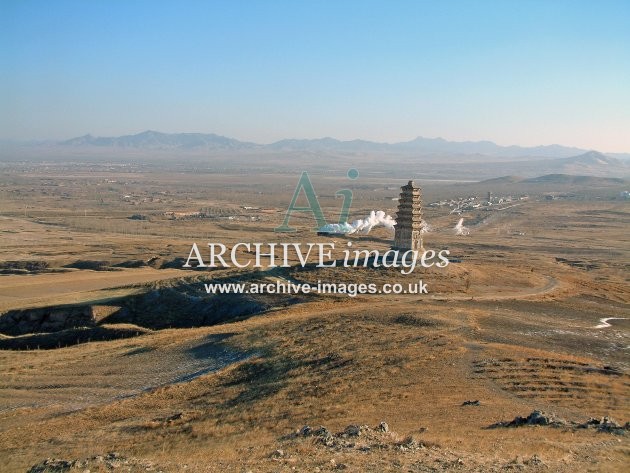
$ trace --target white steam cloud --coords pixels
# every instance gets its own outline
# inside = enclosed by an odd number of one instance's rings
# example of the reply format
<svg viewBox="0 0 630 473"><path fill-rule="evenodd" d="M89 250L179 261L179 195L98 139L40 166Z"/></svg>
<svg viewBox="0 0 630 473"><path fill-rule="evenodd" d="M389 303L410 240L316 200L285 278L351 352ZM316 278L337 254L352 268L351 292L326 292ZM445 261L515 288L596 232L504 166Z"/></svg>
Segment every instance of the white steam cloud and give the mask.
<svg viewBox="0 0 630 473"><path fill-rule="evenodd" d="M369 216L363 219L356 220L351 224L347 223L341 224L327 224L319 229L320 232L340 234L351 234L355 233L362 234L368 234L375 226L384 226L391 230L397 222L390 216L381 211L371 211Z"/></svg>
<svg viewBox="0 0 630 473"><path fill-rule="evenodd" d="M463 225L464 218L460 218L457 224L455 225L454 230L456 235L469 235L470 233L469 229Z"/></svg>

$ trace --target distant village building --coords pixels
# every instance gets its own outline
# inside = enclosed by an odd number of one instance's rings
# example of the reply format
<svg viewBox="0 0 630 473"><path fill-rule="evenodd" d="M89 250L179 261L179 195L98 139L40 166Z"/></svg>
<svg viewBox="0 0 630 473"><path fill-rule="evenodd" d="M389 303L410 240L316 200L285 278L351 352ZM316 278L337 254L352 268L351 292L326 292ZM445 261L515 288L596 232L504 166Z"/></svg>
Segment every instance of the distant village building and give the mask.
<svg viewBox="0 0 630 473"><path fill-rule="evenodd" d="M415 185L413 181L409 181L407 185L401 187L395 229L395 235L393 249L404 251L411 250L419 250L423 249L422 234L422 197L420 187Z"/></svg>

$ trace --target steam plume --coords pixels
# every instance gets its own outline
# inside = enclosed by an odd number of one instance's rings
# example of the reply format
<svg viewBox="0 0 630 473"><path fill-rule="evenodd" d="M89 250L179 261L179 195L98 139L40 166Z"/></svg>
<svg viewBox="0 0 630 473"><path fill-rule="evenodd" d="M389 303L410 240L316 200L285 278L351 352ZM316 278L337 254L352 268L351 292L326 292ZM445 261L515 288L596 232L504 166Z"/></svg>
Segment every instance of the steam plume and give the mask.
<svg viewBox="0 0 630 473"><path fill-rule="evenodd" d="M369 233L371 229L377 226L384 226L391 230L396 223L394 219L382 211L371 211L369 216L363 219L356 220L351 224L347 223L341 224L327 224L319 229L320 232L343 234L351 234L356 233L361 234L365 234Z"/></svg>
<svg viewBox="0 0 630 473"><path fill-rule="evenodd" d="M469 229L463 225L464 218L460 218L457 224L455 225L454 230L456 235L469 235L470 233Z"/></svg>

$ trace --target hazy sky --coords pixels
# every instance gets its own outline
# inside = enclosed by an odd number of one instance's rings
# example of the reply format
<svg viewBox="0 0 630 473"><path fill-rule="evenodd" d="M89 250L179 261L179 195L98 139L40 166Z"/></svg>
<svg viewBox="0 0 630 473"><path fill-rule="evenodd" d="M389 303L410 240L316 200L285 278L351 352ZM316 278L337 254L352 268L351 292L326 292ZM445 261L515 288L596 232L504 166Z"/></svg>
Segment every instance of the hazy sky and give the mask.
<svg viewBox="0 0 630 473"><path fill-rule="evenodd" d="M210 132L263 143L290 137L311 138L327 136L392 142L412 139L418 135L456 140L492 140L501 144L535 145L557 143L601 150L630 152L630 1L525 0L469 1L192 1L57 1L0 0L0 139L61 139L89 133L102 136L134 133L149 129L167 132Z"/></svg>

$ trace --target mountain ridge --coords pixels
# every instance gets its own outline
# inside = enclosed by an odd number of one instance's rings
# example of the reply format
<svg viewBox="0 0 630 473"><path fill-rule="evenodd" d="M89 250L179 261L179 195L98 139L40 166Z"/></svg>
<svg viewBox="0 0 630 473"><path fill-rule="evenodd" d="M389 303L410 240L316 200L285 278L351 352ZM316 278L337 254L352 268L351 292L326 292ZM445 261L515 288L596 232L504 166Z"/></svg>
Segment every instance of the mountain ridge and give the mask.
<svg viewBox="0 0 630 473"><path fill-rule="evenodd" d="M587 175L578 175L563 173L552 173L529 178L511 175L488 179L480 181L479 184L494 185L506 185L523 183L526 184L568 184L591 185L620 185L628 183L628 179Z"/></svg>
<svg viewBox="0 0 630 473"><path fill-rule="evenodd" d="M104 147L150 149L174 149L193 150L197 149L224 150L242 150L259 149L277 151L331 151L354 152L415 152L433 154L445 153L509 157L534 157L569 158L582 153L588 153L588 150L554 144L528 147L514 145L503 146L487 140L477 141L449 141L442 138L427 138L419 136L412 140L403 142L389 143L357 139L353 140L341 140L330 137L311 139L285 139L267 144L261 144L239 140L211 133L164 133L150 130L135 134L107 137L96 137L90 134L56 142L57 146L86 147Z"/></svg>
<svg viewBox="0 0 630 473"><path fill-rule="evenodd" d="M151 130L147 130L143 132L131 135L123 135L116 137L95 137L89 134L56 143L62 146L92 146L126 148L155 149L191 149L200 148L223 149L253 149L259 146L253 143L245 142L215 134L193 133L178 133L172 134L159 132Z"/></svg>

